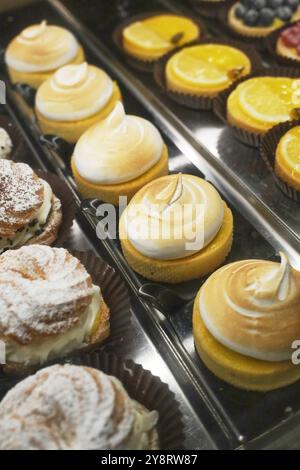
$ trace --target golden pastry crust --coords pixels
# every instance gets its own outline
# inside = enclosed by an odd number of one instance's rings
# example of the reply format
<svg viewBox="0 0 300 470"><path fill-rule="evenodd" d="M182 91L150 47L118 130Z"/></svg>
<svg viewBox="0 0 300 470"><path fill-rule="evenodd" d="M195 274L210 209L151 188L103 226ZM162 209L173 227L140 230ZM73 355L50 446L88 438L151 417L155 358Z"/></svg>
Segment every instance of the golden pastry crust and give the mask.
<svg viewBox="0 0 300 470"><path fill-rule="evenodd" d="M121 93L116 81L113 84L113 94L109 102L96 114L88 118L77 121L52 121L41 114L37 109L35 110L37 119L43 133L48 134L56 135L71 143L76 143L82 134L90 127L108 116L115 107L116 102L122 101Z"/></svg>
<svg viewBox="0 0 300 470"><path fill-rule="evenodd" d="M213 271L222 264L229 253L232 245L233 235L233 217L230 209L225 205L224 221L216 237L203 249L199 252L189 257L171 260L160 260L147 257L137 251L127 238L124 215L121 217L119 229L121 244L124 255L129 265L137 272L148 279L161 282L177 283L199 278Z"/></svg>
<svg viewBox="0 0 300 470"><path fill-rule="evenodd" d="M31 86L35 89L38 89L41 84L52 76L55 70L44 72L37 72L33 73L25 72L21 72L7 66L7 70L10 80L13 84L18 83L23 83L27 84ZM84 49L80 46L78 52L75 58L66 65L75 64L81 64L85 59Z"/></svg>
<svg viewBox="0 0 300 470"><path fill-rule="evenodd" d="M126 196L130 200L138 190L145 186L149 182L161 176L164 176L168 174L168 150L165 144L162 155L158 162L144 174L130 181L118 184L101 185L91 183L80 176L75 166L73 157L71 161L72 172L80 194L85 198L98 198L103 201L110 203L117 206L119 203L119 196Z"/></svg>
<svg viewBox="0 0 300 470"><path fill-rule="evenodd" d="M277 389L294 383L300 379L300 367L293 365L291 361L269 362L247 357L230 350L217 341L208 330L203 322L199 308L200 290L195 300L193 314L193 330L195 345L197 351L201 359L210 371L223 380L238 388L247 390L265 392Z"/></svg>

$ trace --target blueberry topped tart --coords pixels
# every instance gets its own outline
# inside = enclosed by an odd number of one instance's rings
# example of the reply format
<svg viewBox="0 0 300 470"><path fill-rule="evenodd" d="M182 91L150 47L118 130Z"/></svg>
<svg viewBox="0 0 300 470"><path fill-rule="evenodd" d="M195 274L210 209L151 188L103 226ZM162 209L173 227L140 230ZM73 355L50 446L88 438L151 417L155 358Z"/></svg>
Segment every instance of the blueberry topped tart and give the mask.
<svg viewBox="0 0 300 470"><path fill-rule="evenodd" d="M274 30L281 27L286 23L300 19L300 0L242 0L233 4L229 10L228 17L229 26L236 32L245 36L251 36L262 37L267 35Z"/></svg>

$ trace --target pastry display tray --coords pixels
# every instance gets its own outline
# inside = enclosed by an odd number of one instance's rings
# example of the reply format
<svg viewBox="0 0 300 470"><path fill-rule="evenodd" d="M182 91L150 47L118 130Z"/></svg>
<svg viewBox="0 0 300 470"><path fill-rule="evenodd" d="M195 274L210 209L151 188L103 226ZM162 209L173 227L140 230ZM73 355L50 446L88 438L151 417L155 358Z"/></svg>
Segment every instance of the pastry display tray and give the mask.
<svg viewBox="0 0 300 470"><path fill-rule="evenodd" d="M300 408L299 385L295 385L278 391L264 394L240 391L217 379L204 366L195 354L191 323L191 316L194 298L203 280L198 280L173 287L149 282L134 273L123 258L118 241L110 238L101 241L96 238L95 229L99 222L94 213L100 201L92 200L82 201L78 195L69 167L72 148L61 140L43 137L36 123L33 109L34 97L31 88L24 86L11 87L3 69L3 78L7 83L7 106L3 107L19 125L27 139L28 149L22 160L44 169L55 171L73 191L78 207L77 221L68 247L79 249L91 247L116 268L127 282L131 295L135 340L116 351L139 362L170 385L180 401L185 419L186 447L190 449L221 448L263 448L298 445L300 430L299 412ZM170 171L196 174L212 181L233 210L235 223L234 245L228 261L250 258L275 259L278 248L284 249L297 261L297 238L295 234L298 208L280 194L255 153L235 141L210 113L184 111L166 100L155 87L150 76L133 71L114 50L111 38L113 27L120 21L140 11L170 8L170 2L143 0L79 1L69 0L62 3L51 0L41 2L0 15L1 45L3 50L11 38L25 26L47 19L49 23L60 24L73 31L84 47L89 61L105 69L120 84L126 111L153 120L159 128L169 148L169 161ZM186 121L190 130L197 125L198 132L205 144L213 147L209 149L190 140L187 136L180 119L181 113L187 113ZM267 201L257 190L252 192L242 179L244 174L260 184L263 180ZM277 199L276 207L282 209L282 219L274 215L267 202L272 200L272 192ZM226 139L220 153L226 164L217 156L220 137L224 132Z"/></svg>

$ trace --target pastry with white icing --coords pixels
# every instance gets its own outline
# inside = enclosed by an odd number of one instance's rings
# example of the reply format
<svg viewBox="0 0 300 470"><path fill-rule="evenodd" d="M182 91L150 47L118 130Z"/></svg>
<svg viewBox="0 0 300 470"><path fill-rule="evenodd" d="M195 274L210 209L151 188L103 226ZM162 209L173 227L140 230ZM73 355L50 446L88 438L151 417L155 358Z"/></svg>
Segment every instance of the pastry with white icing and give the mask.
<svg viewBox="0 0 300 470"><path fill-rule="evenodd" d="M76 144L71 163L74 176L80 192L84 198L97 197L104 201L118 205L120 196L125 196L129 199L141 188L151 180L168 173L168 151L159 132L153 124L147 120L140 117L126 114L122 104L118 102L114 109L106 119L96 124L85 132Z"/></svg>
<svg viewBox="0 0 300 470"><path fill-rule="evenodd" d="M82 134L94 124L107 117L114 107L116 102L121 99L120 91L117 84L101 69L85 62L75 65L67 65L58 69L55 73L40 86L37 92L35 107L38 122L44 134L49 134L56 135L63 138L70 143L76 143Z"/></svg>
<svg viewBox="0 0 300 470"><path fill-rule="evenodd" d="M48 245L54 242L58 236L58 232L62 222L62 214L61 203L52 190L49 184L44 180L38 177L28 165L23 163L16 163L10 160L0 159L0 254L8 249L17 248L21 246L35 243Z"/></svg>
<svg viewBox="0 0 300 470"><path fill-rule="evenodd" d="M145 277L153 280L174 283L199 278L217 268L224 260L231 249L233 230L233 222L232 213L213 186L201 178L191 175L176 174L156 179L140 190L134 197L123 213L120 222L120 237L124 256L133 269Z"/></svg>
<svg viewBox="0 0 300 470"><path fill-rule="evenodd" d="M281 263L262 260L245 260L226 265L211 275L201 288L195 302L193 323L196 349L205 363L217 376L240 388L265 391L275 389L294 382L300 378L300 370L292 364L293 342L300 338L300 319L299 315L300 295L300 273L291 267L285 254L281 253Z"/></svg>
<svg viewBox="0 0 300 470"><path fill-rule="evenodd" d="M43 363L50 359L67 354L90 344L102 341L109 335L109 311L103 300L99 286L93 284L92 278L80 261L64 249L38 245L31 245L13 251L9 250L0 256L0 340L5 343L6 357L6 363L24 366Z"/></svg>
<svg viewBox="0 0 300 470"><path fill-rule="evenodd" d="M158 435L157 431L158 413L154 411L149 411L143 406L130 398L122 384L117 378L107 375L98 370L87 367L70 365L57 365L44 369L25 379L8 392L0 404L0 450L153 450L158 449Z"/></svg>
<svg viewBox="0 0 300 470"><path fill-rule="evenodd" d="M67 30L61 27L53 25L48 25L46 21L43 21L39 24L32 25L26 28L10 42L6 50L5 56L5 60L9 76L13 83L25 83L37 88L55 72L59 68L68 64L81 64L84 60L84 53L82 48L73 34Z"/></svg>

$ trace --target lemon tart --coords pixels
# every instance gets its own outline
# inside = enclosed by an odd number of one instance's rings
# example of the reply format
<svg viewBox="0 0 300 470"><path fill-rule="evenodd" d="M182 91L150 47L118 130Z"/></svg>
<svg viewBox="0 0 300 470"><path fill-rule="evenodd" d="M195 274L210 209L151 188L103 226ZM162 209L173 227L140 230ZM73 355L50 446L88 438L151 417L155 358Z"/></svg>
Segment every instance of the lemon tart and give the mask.
<svg viewBox="0 0 300 470"><path fill-rule="evenodd" d="M239 388L256 391L270 391L294 383L300 378L300 368L292 363L293 342L300 338L299 304L300 300L300 273L291 268L285 255L281 253L281 263L259 260L245 260L226 265L211 275L201 288L195 300L193 315L193 330L196 350L204 363L219 378Z"/></svg>
<svg viewBox="0 0 300 470"><path fill-rule="evenodd" d="M119 198L125 195L129 201L137 191L149 182L158 177L168 174L168 151L158 130L148 120L135 116L126 115L122 104L118 102L109 116L104 120L94 125L82 135L75 147L71 163L73 174L81 195L86 198L96 198L115 205L119 205Z"/></svg>
<svg viewBox="0 0 300 470"><path fill-rule="evenodd" d="M134 58L146 62L153 62L176 47L190 42L199 38L201 33L199 25L194 21L187 17L170 14L162 14L160 15L147 16L146 18L134 21L125 27L122 32L122 46L125 52Z"/></svg>
<svg viewBox="0 0 300 470"><path fill-rule="evenodd" d="M199 278L212 271L222 264L231 249L233 233L233 218L230 210L212 185L199 177L188 175L175 174L163 177L153 181L140 190L133 198L123 213L120 220L119 232L123 253L130 266L137 272L148 279L162 282L177 283Z"/></svg>
<svg viewBox="0 0 300 470"><path fill-rule="evenodd" d="M198 96L205 96L213 98L220 92L227 88L234 80L251 72L251 62L246 53L236 47L219 43L204 43L185 47L173 55L168 61L165 70L167 88L171 91L186 94Z"/></svg>
<svg viewBox="0 0 300 470"><path fill-rule="evenodd" d="M275 172L283 181L296 190L300 192L300 125L292 128L285 133L281 138L279 142L276 150L275 159Z"/></svg>
<svg viewBox="0 0 300 470"><path fill-rule="evenodd" d="M36 95L36 114L38 122L44 134L52 134L63 138L70 143L76 143L79 138L89 127L105 118L113 109L117 101L121 100L120 91L117 84L102 70L86 63L78 65L68 65L61 68L45 82L39 88Z"/></svg>
<svg viewBox="0 0 300 470"><path fill-rule="evenodd" d="M294 110L297 106L297 100L299 100L297 93L299 86L299 79L295 79L287 77L261 76L247 79L238 85L230 94L227 101L227 118L229 123L234 126L255 134L261 135L277 124L292 119Z"/></svg>
<svg viewBox="0 0 300 470"><path fill-rule="evenodd" d="M81 64L84 60L84 54L83 50L72 33L59 26L47 25L45 20L41 24L29 26L11 41L6 50L5 56L5 60L9 76L12 83L25 83L30 85L36 89L46 80L59 68L68 64Z"/></svg>
<svg viewBox="0 0 300 470"><path fill-rule="evenodd" d="M300 18L300 0L267 0L242 0L233 4L229 9L227 19L229 26L232 30L240 35L248 37L264 37L282 26L286 23L296 20Z"/></svg>

